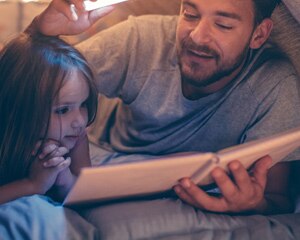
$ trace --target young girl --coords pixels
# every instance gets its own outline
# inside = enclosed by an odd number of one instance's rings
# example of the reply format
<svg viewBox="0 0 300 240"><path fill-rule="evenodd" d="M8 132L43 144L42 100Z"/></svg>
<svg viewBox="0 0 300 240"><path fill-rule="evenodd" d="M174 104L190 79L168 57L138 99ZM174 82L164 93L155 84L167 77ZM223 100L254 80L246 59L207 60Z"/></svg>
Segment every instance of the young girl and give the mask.
<svg viewBox="0 0 300 240"><path fill-rule="evenodd" d="M72 47L56 37L34 36L22 34L7 44L0 53L0 108L1 112L0 125L0 203L4 203L20 197L36 194L44 194L50 191L59 199L63 199L71 187L81 168L90 165L87 136L84 128L94 120L97 106L97 92L93 84L93 75L86 61L80 53Z"/></svg>

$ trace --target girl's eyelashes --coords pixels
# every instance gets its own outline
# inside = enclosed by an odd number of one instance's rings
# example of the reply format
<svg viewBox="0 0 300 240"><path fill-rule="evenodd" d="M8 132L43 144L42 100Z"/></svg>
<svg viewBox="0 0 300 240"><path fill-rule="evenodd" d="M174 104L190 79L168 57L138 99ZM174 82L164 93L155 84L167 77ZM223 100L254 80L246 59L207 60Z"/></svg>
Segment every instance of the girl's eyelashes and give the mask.
<svg viewBox="0 0 300 240"><path fill-rule="evenodd" d="M61 103L56 104L53 108L53 113L58 115L62 115L74 110L74 109L81 108L88 108L88 99L86 99L82 102L75 103Z"/></svg>
<svg viewBox="0 0 300 240"><path fill-rule="evenodd" d="M70 109L69 107L65 106L61 107L59 107L54 110L55 114L62 115L67 113Z"/></svg>
<svg viewBox="0 0 300 240"><path fill-rule="evenodd" d="M88 100L84 101L81 105L81 108L87 108L87 104L88 106L87 101Z"/></svg>

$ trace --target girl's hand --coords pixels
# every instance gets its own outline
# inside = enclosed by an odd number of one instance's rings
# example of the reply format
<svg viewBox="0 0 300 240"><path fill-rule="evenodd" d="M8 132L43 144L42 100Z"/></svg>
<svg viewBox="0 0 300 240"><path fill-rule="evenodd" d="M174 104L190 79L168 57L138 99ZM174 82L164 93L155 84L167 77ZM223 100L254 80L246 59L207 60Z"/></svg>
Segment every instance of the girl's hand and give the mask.
<svg viewBox="0 0 300 240"><path fill-rule="evenodd" d="M46 141L42 147L41 151L39 153L38 158L44 161L45 163L45 167L50 167L55 166L59 164L59 159L55 159L61 157L62 157L68 153L69 153L69 151L66 147L60 146L59 147L60 143L50 139ZM33 152L32 155L35 156L35 155L41 147L42 142L41 141L37 142L37 143Z"/></svg>
<svg viewBox="0 0 300 240"><path fill-rule="evenodd" d="M60 163L54 167L49 168L45 168L44 166L44 162L37 158L35 158L31 166L28 179L31 184L32 184L34 189L36 193L41 194L45 194L55 183L57 179L58 174L62 171L69 168L71 162L70 159L66 159L62 158L61 159Z"/></svg>
<svg viewBox="0 0 300 240"><path fill-rule="evenodd" d="M42 148L41 152L38 156L38 157L42 162L43 160L43 166L47 168L51 168L56 167L63 163L63 162L67 160L69 164L70 162L71 164L71 158L69 157L63 157L70 151L65 147L59 147L57 142L56 142L52 140L47 140L47 141ZM63 170L58 174L55 183L52 185L60 187L69 186L73 184L74 177L70 170L69 166ZM36 147L39 147L41 143L39 142Z"/></svg>
<svg viewBox="0 0 300 240"><path fill-rule="evenodd" d="M264 197L268 170L271 164L272 160L270 157L265 157L258 161L255 165L252 176L249 175L247 171L240 162L236 161L231 162L228 167L233 176L233 180L231 180L227 173L222 168L217 168L212 171L212 176L220 190L222 194L220 197L211 196L205 192L187 178L180 180L179 184L174 187L174 189L178 196L184 201L196 207L207 210L217 212L240 212L252 210L263 210L266 203Z"/></svg>
<svg viewBox="0 0 300 240"><path fill-rule="evenodd" d="M66 168L57 175L57 178L54 185L58 187L66 188L67 190L67 191L71 188L74 183L76 178L72 173L70 170L70 168Z"/></svg>

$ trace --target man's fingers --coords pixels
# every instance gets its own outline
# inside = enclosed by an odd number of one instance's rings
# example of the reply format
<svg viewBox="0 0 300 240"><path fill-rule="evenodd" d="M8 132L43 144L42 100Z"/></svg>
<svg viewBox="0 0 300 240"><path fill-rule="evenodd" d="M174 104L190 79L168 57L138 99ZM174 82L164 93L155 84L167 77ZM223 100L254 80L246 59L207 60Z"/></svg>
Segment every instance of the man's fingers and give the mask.
<svg viewBox="0 0 300 240"><path fill-rule="evenodd" d="M226 199L229 199L236 196L239 192L239 191L236 186L233 182L229 177L227 173L222 169L220 168L216 168L211 172L211 176L212 176L216 183L223 195Z"/></svg>
<svg viewBox="0 0 300 240"><path fill-rule="evenodd" d="M47 10L52 8L51 7L55 8L54 9L62 14L71 21L76 21L78 18L77 9L80 9L80 7L77 1L75 2L71 1L59 0L53 0L50 4L49 6L52 6L47 9ZM77 5L78 7L78 8L76 7Z"/></svg>
<svg viewBox="0 0 300 240"><path fill-rule="evenodd" d="M66 1L74 5L77 10L82 12L85 11L84 1L82 0L70 0Z"/></svg>
<svg viewBox="0 0 300 240"><path fill-rule="evenodd" d="M173 189L180 199L189 204L195 207L201 208L201 206L198 206L200 205L196 203L194 199L190 196L180 184L176 185Z"/></svg>
<svg viewBox="0 0 300 240"><path fill-rule="evenodd" d="M251 178L250 178L249 174L243 165L238 161L231 161L233 162L229 163L228 167L233 176L236 186L240 192L246 193L244 192L248 190L247 189L251 188L252 184Z"/></svg>
<svg viewBox="0 0 300 240"><path fill-rule="evenodd" d="M190 203L192 203L193 206L211 211L215 211L218 212L223 211L227 211L227 207L226 203L223 198L219 198L217 197L211 196L204 191L191 181L190 179L184 178L179 181L180 185L184 191L183 190L182 194L176 192L179 196L182 199Z"/></svg>
<svg viewBox="0 0 300 240"><path fill-rule="evenodd" d="M253 176L258 184L262 187L264 188L266 184L267 179L267 175L268 171L272 164L272 159L270 156L266 156L257 161L254 166L253 171Z"/></svg>
<svg viewBox="0 0 300 240"><path fill-rule="evenodd" d="M77 21L80 15L85 12L85 8L84 4L82 0L67 0L69 1L61 0L53 0L53 5L56 10L64 15L71 21ZM100 18L106 15L111 12L114 8L113 6L106 6L108 7L99 8L89 12L89 20L91 24L95 22Z"/></svg>

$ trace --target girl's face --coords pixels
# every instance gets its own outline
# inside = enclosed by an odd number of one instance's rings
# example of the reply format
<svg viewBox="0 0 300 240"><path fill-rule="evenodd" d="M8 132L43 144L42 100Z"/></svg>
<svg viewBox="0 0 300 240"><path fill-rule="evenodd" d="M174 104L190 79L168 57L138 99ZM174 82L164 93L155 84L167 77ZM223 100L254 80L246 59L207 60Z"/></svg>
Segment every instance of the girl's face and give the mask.
<svg viewBox="0 0 300 240"><path fill-rule="evenodd" d="M87 110L86 101L89 95L89 89L88 85L83 77L79 74L77 70L72 70L68 75L64 81L64 83L57 96L52 107L50 122L47 138L56 141L60 142L61 145L64 146L70 150L74 147L79 137L84 131L88 121L88 114Z"/></svg>

